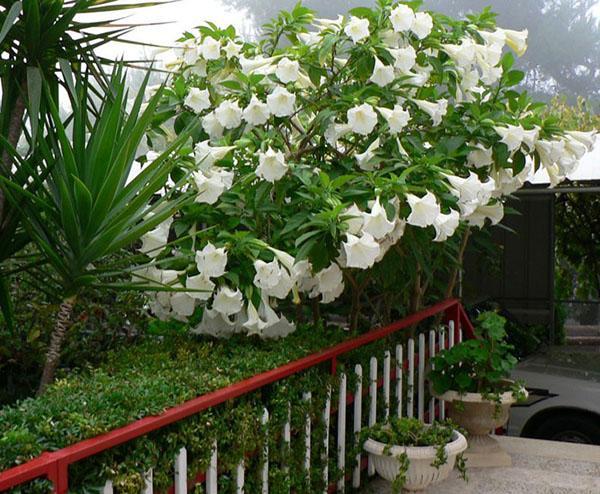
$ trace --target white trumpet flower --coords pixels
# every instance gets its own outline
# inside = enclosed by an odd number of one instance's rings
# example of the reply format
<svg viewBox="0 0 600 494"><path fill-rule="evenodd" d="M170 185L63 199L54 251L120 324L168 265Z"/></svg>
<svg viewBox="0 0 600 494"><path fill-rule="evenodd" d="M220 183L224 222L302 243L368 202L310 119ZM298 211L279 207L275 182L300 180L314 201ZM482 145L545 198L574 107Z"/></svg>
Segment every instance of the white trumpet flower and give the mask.
<svg viewBox="0 0 600 494"><path fill-rule="evenodd" d="M285 57L278 62L275 74L281 82L285 84L297 81L299 76L300 66L298 61L293 61Z"/></svg>
<svg viewBox="0 0 600 494"><path fill-rule="evenodd" d="M459 211L451 210L449 214L440 214L435 220L433 224L436 232L436 236L433 242L441 242L445 241L454 234L459 225L460 221L460 216L458 212Z"/></svg>
<svg viewBox="0 0 600 494"><path fill-rule="evenodd" d="M184 105L195 111L193 112L199 113L211 107L210 96L209 91L206 89L202 90L198 88L192 87L189 91L184 101Z"/></svg>
<svg viewBox="0 0 600 494"><path fill-rule="evenodd" d="M396 104L393 109L378 107L377 109L387 122L388 122L390 133L395 134L399 133L405 128L408 123L410 119L410 113L401 106L402 105Z"/></svg>
<svg viewBox="0 0 600 494"><path fill-rule="evenodd" d="M253 95L250 102L243 112L243 119L251 125L264 125L268 120L270 116L270 112L267 104L261 101L254 95Z"/></svg>
<svg viewBox="0 0 600 494"><path fill-rule="evenodd" d="M278 86L272 93L267 96L267 104L272 114L278 117L283 117L292 115L295 110L296 95L290 92L286 89L280 86Z"/></svg>
<svg viewBox="0 0 600 494"><path fill-rule="evenodd" d="M415 21L415 14L413 10L408 6L403 4L398 4L390 13L390 20L392 24L393 28L395 32L405 32L411 29Z"/></svg>
<svg viewBox="0 0 600 494"><path fill-rule="evenodd" d="M367 135L371 133L377 124L377 115L372 106L367 103L364 103L360 105L352 108L347 113L348 123L352 131L355 133L363 135Z"/></svg>
<svg viewBox="0 0 600 494"><path fill-rule="evenodd" d="M358 43L369 36L369 19L363 19L352 16L347 24L344 29L345 34L351 38L354 43Z"/></svg>
<svg viewBox="0 0 600 494"><path fill-rule="evenodd" d="M280 151L276 151L269 147L268 151L259 153L259 164L256 169L256 175L261 178L269 182L273 183L281 179L286 173L289 167L286 163L283 153Z"/></svg>
<svg viewBox="0 0 600 494"><path fill-rule="evenodd" d="M448 101L445 99L440 99L434 103L424 100L413 100L416 105L422 110L428 114L431 118L434 126L440 125L442 118L446 115L447 111Z"/></svg>
<svg viewBox="0 0 600 494"><path fill-rule="evenodd" d="M197 268L201 275L207 278L214 278L222 276L225 272L228 259L227 253L225 247L217 248L210 242L201 250L196 252L195 259Z"/></svg>
<svg viewBox="0 0 600 494"><path fill-rule="evenodd" d="M388 65L384 65L378 57L375 57L375 62L373 72L369 80L379 86L384 87L391 83L395 79L394 72L394 68Z"/></svg>
<svg viewBox="0 0 600 494"><path fill-rule="evenodd" d="M440 206L435 195L428 191L422 198L412 194L407 194L406 198L411 209L411 212L406 221L409 224L420 227L425 227L433 225L436 219L441 213Z"/></svg>
<svg viewBox="0 0 600 494"><path fill-rule="evenodd" d="M415 15L415 19L410 28L413 33L421 40L427 37L431 33L433 26L433 21L432 17L428 14L423 12L417 12Z"/></svg>
<svg viewBox="0 0 600 494"><path fill-rule="evenodd" d="M243 299L242 294L239 289L233 290L226 286L222 286L217 292L213 300L212 310L213 310L225 316L230 316L239 313L243 307Z"/></svg>
<svg viewBox="0 0 600 494"><path fill-rule="evenodd" d="M214 204L225 191L231 188L234 176L233 172L223 169L218 169L215 167L208 171L198 171L192 173L192 179L198 191L195 202L200 203Z"/></svg>
<svg viewBox="0 0 600 494"><path fill-rule="evenodd" d="M394 230L395 222L388 219L387 214L384 207L381 204L378 196L372 208L370 213L362 213L364 223L363 230L373 236L378 241Z"/></svg>
<svg viewBox="0 0 600 494"><path fill-rule="evenodd" d="M365 269L372 267L380 252L380 245L374 240L373 236L366 232L360 237L351 234L347 234L347 240L342 244L346 255L346 267L352 268Z"/></svg>

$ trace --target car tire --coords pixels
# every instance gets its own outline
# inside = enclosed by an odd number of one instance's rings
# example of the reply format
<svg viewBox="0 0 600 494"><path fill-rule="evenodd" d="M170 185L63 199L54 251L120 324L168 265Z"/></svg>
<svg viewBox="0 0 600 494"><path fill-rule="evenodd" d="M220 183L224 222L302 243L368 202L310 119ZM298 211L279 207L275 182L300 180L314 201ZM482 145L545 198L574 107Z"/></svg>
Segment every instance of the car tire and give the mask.
<svg viewBox="0 0 600 494"><path fill-rule="evenodd" d="M600 445L600 418L585 414L577 413L568 413L548 417L535 428L531 435L533 438L576 443Z"/></svg>

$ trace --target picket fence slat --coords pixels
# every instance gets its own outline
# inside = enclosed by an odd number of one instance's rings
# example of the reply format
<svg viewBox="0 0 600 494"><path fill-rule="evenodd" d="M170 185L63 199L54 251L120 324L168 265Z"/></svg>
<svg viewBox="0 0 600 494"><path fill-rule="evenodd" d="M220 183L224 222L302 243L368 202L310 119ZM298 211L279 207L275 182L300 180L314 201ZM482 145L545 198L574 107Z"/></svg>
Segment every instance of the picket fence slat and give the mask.
<svg viewBox="0 0 600 494"><path fill-rule="evenodd" d="M144 486L142 490L142 494L153 494L153 469L149 469L145 474L144 477Z"/></svg>
<svg viewBox="0 0 600 494"><path fill-rule="evenodd" d="M104 485L102 489L102 494L113 494L113 484L111 480L107 480Z"/></svg>
<svg viewBox="0 0 600 494"><path fill-rule="evenodd" d="M307 473L308 480L310 478L310 469L311 447L311 422L310 411L306 413L305 422L305 453L304 468ZM310 391L303 394L303 400L310 406L312 398L312 394Z"/></svg>
<svg viewBox="0 0 600 494"><path fill-rule="evenodd" d="M347 386L347 377L344 372L340 377L340 383L338 409L337 434L337 440L338 470L342 473L337 485L338 492L344 492L345 486L345 465L346 443L346 408Z"/></svg>
<svg viewBox="0 0 600 494"><path fill-rule="evenodd" d="M426 348L425 347L425 334L420 332L419 337L419 343L418 354L419 358L418 363L418 387L417 391L418 409L418 420L423 421L424 419L424 401L425 363Z"/></svg>
<svg viewBox="0 0 600 494"><path fill-rule="evenodd" d="M397 416L398 418L402 417L403 395L403 345L397 345L395 353L396 357L396 387L397 409Z"/></svg>
<svg viewBox="0 0 600 494"><path fill-rule="evenodd" d="M269 436L268 431L269 415L269 411L265 408L263 411L263 415L261 419L261 423L264 428L264 432L265 444L263 450L262 466L261 475L261 480L262 494L269 494Z"/></svg>
<svg viewBox="0 0 600 494"><path fill-rule="evenodd" d="M429 359L435 357L436 353L436 334L435 330L429 330ZM433 423L436 419L435 414L435 397L431 395L429 403L429 423ZM434 365L431 365L432 370Z"/></svg>
<svg viewBox="0 0 600 494"><path fill-rule="evenodd" d="M353 421L353 429L355 436L355 441L359 440L358 436L362 428L362 381L363 375L362 366L359 364L355 366L356 384L354 400ZM360 469L361 458L362 456L359 450L356 457L356 465L353 472L353 479L352 484L354 488L360 487L361 467Z"/></svg>
<svg viewBox="0 0 600 494"><path fill-rule="evenodd" d="M441 351L445 350L446 346L445 344L446 340L445 331L441 326L438 332L439 350ZM441 421L445 420L445 404L444 400L439 400L439 417Z"/></svg>
<svg viewBox="0 0 600 494"><path fill-rule="evenodd" d="M390 413L390 391L391 369L391 355L389 351L386 351L384 355L383 372L383 388L384 410L384 421L388 421Z"/></svg>
<svg viewBox="0 0 600 494"><path fill-rule="evenodd" d="M235 477L236 483L236 494L244 494L245 474L244 459L241 459L236 468L236 473Z"/></svg>
<svg viewBox="0 0 600 494"><path fill-rule="evenodd" d="M323 413L324 429L323 448L322 459L324 463L323 468L324 494L327 494L328 490L329 476L329 442L330 430L331 408L331 387L328 387L324 410Z"/></svg>
<svg viewBox="0 0 600 494"><path fill-rule="evenodd" d="M285 452L286 455L290 453L291 447L291 404L289 401L287 404L287 418L283 430L283 437ZM289 477L289 464L286 462L283 468L284 473L286 477Z"/></svg>
<svg viewBox="0 0 600 494"><path fill-rule="evenodd" d="M214 440L212 450L209 466L206 476L206 490L207 494L217 494L218 484L218 457L217 442L218 441Z"/></svg>
<svg viewBox="0 0 600 494"><path fill-rule="evenodd" d="M415 343L413 338L408 339L408 368L407 391L407 417L412 418L414 415L414 407L413 403L414 397L414 365L415 349L414 347Z"/></svg>
<svg viewBox="0 0 600 494"><path fill-rule="evenodd" d="M176 456L174 468L175 476L174 482L174 486L175 494L187 494L187 451L185 447L182 447Z"/></svg>
<svg viewBox="0 0 600 494"><path fill-rule="evenodd" d="M369 389L370 406L368 423L369 427L374 426L377 420L376 414L377 410L377 371L378 363L376 357L371 357L370 362ZM369 457L368 466L368 475L371 476L375 474L375 468L370 458Z"/></svg>

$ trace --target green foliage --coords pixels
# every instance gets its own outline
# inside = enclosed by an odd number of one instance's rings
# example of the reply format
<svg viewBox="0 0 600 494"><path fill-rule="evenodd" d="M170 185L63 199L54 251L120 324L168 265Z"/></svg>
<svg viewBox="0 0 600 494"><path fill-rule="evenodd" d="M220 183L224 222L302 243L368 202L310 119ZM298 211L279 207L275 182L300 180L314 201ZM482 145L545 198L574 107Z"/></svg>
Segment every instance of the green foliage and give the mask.
<svg viewBox="0 0 600 494"><path fill-rule="evenodd" d="M512 320L508 320L506 325L507 339L507 343L512 346L514 356L520 360L534 353L547 343L549 338L547 325L543 325L527 324Z"/></svg>
<svg viewBox="0 0 600 494"><path fill-rule="evenodd" d="M429 375L435 394L442 394L450 390L456 391L461 394L468 393L481 393L488 396L498 396L503 392L511 390L516 396L522 387L518 384L506 383L511 371L515 366L518 360L512 355L513 347L506 342L505 318L493 312L486 312L479 315L475 331L476 338L464 341L447 350L444 350L432 359L432 370Z"/></svg>
<svg viewBox="0 0 600 494"><path fill-rule="evenodd" d="M453 440L453 432L458 429L453 423L449 421L426 424L414 418L392 418L386 423L376 424L372 427L364 428L360 434L361 439L360 444L364 444L366 440L371 439L385 444L384 454L391 455L390 449L394 446L419 447L436 447L436 457L430 466L437 468L447 463L448 459L445 446ZM400 493L406 481L406 474L411 463L405 452L397 458L400 463L400 470L392 485L392 492L396 494ZM457 459L457 467L462 477L466 480L466 472L465 463L461 453Z"/></svg>

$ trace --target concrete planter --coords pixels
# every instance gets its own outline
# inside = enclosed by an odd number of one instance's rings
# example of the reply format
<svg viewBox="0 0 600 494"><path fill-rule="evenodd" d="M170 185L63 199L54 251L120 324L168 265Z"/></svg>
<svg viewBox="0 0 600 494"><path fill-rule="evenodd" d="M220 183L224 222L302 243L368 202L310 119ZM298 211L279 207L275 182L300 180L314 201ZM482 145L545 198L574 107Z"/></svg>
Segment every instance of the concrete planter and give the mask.
<svg viewBox="0 0 600 494"><path fill-rule="evenodd" d="M397 457L403 453L407 454L410 463L406 475L406 481L403 489L409 491L423 491L430 485L445 480L454 467L457 455L461 453L467 449L467 442L465 437L457 431L453 431L452 441L445 446L447 457L447 462L438 468L431 466L436 457L437 447L419 447L393 446L385 452L386 444L370 439L365 442L364 448L368 453L377 473L383 478L392 482L397 476L400 470L400 463Z"/></svg>
<svg viewBox="0 0 600 494"><path fill-rule="evenodd" d="M460 394L455 391L448 391L437 398L448 403L448 417L456 424L468 432L469 447L465 455L470 467L511 466L512 462L511 457L500 447L498 443L490 434L496 429L505 425L509 417L510 408L516 401L511 391L501 394L498 402L484 398L480 393L470 393Z"/></svg>

